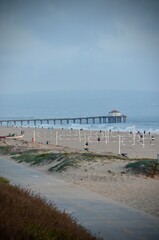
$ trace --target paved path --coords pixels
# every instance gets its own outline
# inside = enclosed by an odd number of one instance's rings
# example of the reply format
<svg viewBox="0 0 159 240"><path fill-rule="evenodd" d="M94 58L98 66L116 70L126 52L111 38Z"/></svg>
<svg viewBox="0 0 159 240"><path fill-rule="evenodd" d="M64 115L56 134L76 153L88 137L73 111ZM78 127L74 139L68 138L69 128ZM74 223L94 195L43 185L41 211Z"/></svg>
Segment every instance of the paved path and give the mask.
<svg viewBox="0 0 159 240"><path fill-rule="evenodd" d="M48 175L31 168L21 165L11 160L0 158L0 176L6 177L10 180L12 184L20 185L34 190L37 194L40 192L42 196L44 196L49 200L54 201L58 208L65 210L70 213L73 217L77 218L80 223L94 233L99 237L103 237L103 239L114 240L158 240L159 238L159 218L157 218L121 204L110 199L104 197L99 194L86 190L82 188L58 179L53 176Z"/></svg>

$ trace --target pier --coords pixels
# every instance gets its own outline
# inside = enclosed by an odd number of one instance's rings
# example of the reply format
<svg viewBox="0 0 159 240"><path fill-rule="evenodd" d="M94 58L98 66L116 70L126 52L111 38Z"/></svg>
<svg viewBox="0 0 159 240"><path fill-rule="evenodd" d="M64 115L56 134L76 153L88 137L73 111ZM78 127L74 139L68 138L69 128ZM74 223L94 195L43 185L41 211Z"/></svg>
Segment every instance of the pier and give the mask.
<svg viewBox="0 0 159 240"><path fill-rule="evenodd" d="M60 125L73 123L74 124L94 124L117 123L125 123L126 121L127 115L113 116L108 115L110 116L99 116L81 117L63 118L44 118L26 119L1 119L0 122L0 126L13 125L11 126L22 125L20 126L27 125L31 125L29 124L36 126L44 124L52 124L57 125L55 124L60 124Z"/></svg>

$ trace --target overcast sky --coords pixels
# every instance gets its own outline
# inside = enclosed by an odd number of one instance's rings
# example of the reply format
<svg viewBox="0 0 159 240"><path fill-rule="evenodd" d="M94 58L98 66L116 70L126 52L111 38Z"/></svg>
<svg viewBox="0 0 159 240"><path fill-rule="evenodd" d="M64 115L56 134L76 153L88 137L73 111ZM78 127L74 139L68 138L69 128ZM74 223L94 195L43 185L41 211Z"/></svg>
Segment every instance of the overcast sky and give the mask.
<svg viewBox="0 0 159 240"><path fill-rule="evenodd" d="M0 0L0 93L21 93L30 91L57 90L106 90L155 90L159 91L159 0L49 0Z"/></svg>

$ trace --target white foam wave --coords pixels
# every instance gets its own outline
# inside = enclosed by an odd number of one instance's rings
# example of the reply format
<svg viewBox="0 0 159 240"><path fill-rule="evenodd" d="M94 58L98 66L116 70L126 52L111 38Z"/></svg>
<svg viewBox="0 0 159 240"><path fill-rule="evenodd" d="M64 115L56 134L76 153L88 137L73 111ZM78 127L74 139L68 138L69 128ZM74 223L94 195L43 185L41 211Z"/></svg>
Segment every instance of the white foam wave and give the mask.
<svg viewBox="0 0 159 240"><path fill-rule="evenodd" d="M110 124L109 123L103 124L63 124L64 125L58 124L45 124L39 125L41 124L34 125L33 123L29 125L26 124L22 126L25 126L23 127L46 128L69 129L75 129L80 130L78 129L89 130L102 130L107 131L112 130L110 131L128 132L138 132L138 131L142 132L146 131L147 132L155 133L159 133L159 124L145 123L147 124L141 123L134 123L136 124L128 123ZM18 122L17 127L21 126Z"/></svg>

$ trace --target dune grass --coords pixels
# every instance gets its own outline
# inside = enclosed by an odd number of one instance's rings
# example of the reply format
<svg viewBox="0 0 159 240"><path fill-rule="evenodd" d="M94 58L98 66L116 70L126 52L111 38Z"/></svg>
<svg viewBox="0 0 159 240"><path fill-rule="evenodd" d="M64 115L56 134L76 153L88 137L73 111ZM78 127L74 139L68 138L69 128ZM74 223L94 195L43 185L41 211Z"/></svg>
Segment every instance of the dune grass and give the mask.
<svg viewBox="0 0 159 240"><path fill-rule="evenodd" d="M88 152L89 153L82 152L84 153L76 152L72 152L68 153L66 152L60 153L47 151L43 150L43 151L36 149L31 149L20 151L20 149L16 150L11 146L4 146L0 147L0 153L2 154L6 154L11 155L13 159L17 161L18 163L25 162L31 165L37 165L44 164L53 163L53 166L48 169L49 172L61 172L65 170L70 167L76 167L80 166L81 162L86 161L84 162L102 161L116 159L123 159L123 157L119 155L108 154L102 155L104 154L99 154Z"/></svg>
<svg viewBox="0 0 159 240"><path fill-rule="evenodd" d="M11 154L13 149L13 146L12 146L6 145L8 146L0 146L0 154L4 155Z"/></svg>
<svg viewBox="0 0 159 240"><path fill-rule="evenodd" d="M156 175L159 175L159 165L158 160L142 159L144 160L138 160L134 162L127 164L125 167L135 174L142 174L152 178Z"/></svg>
<svg viewBox="0 0 159 240"><path fill-rule="evenodd" d="M65 212L61 212L53 205L40 197L40 195L34 195L34 193L29 190L23 189L19 187L8 184L4 180L4 178L0 178L0 233L1 239L10 240L12 239L17 240L77 240L95 240L96 238L90 234L90 232L85 229L81 226L72 218Z"/></svg>
<svg viewBox="0 0 159 240"><path fill-rule="evenodd" d="M69 167L78 167L82 161L96 161L100 159L101 161L115 159L121 159L121 157L119 156L107 155L103 155L91 153L73 153L75 152L69 153L61 153L45 152L41 153L35 152L30 152L28 151L26 152L21 153L17 156L13 156L12 158L16 160L18 162L25 162L30 164L31 165L39 165L45 163L54 163L54 166L53 166L47 170L51 171L55 171L60 172L65 170Z"/></svg>
<svg viewBox="0 0 159 240"><path fill-rule="evenodd" d="M67 153L49 153L47 152L41 153L24 152L22 153L17 156L13 156L12 158L16 160L16 161L20 163L21 162L31 163L29 164L32 165L38 165L42 163L47 162L47 163L55 161L59 162L63 160L68 160L69 158Z"/></svg>

